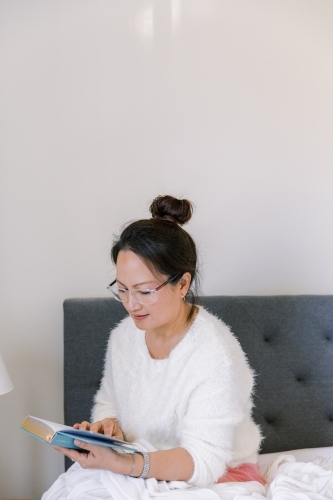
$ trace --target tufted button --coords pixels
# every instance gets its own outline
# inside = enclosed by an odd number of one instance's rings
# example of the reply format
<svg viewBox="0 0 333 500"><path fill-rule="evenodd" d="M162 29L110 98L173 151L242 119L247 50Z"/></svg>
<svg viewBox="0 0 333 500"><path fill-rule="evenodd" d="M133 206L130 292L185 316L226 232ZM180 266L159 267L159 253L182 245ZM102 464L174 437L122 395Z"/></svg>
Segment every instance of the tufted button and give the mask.
<svg viewBox="0 0 333 500"><path fill-rule="evenodd" d="M330 415L328 418L329 421L332 422L333 422L333 415Z"/></svg>
<svg viewBox="0 0 333 500"><path fill-rule="evenodd" d="M266 417L266 422L271 425L274 423L275 419L272 417Z"/></svg>
<svg viewBox="0 0 333 500"><path fill-rule="evenodd" d="M265 337L264 335L264 340L266 343L270 343L270 337L266 335Z"/></svg>
<svg viewBox="0 0 333 500"><path fill-rule="evenodd" d="M296 376L296 380L299 382L304 382L304 377L300 376Z"/></svg>
<svg viewBox="0 0 333 500"><path fill-rule="evenodd" d="M332 335L328 334L327 333L325 337L327 341L332 341Z"/></svg>

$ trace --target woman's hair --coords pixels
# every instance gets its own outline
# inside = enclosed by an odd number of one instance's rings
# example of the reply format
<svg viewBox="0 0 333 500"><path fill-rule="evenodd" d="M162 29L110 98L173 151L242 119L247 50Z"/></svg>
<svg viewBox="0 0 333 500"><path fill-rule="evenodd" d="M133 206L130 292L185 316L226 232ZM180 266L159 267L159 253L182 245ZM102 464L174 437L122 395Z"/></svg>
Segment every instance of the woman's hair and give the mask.
<svg viewBox="0 0 333 500"><path fill-rule="evenodd" d="M193 212L193 206L191 202L185 199L177 199L169 195L156 197L149 207L153 218L140 220L130 223L122 232L120 236L113 244L111 251L111 258L115 265L120 251L131 251L141 258L142 260L152 272L164 275L169 277L178 276L173 283L177 283L185 272L189 272L191 276L191 284L188 295L191 303L194 307L196 294L198 287L197 255L196 246L192 238L181 226L189 221ZM190 315L192 317L193 307Z"/></svg>

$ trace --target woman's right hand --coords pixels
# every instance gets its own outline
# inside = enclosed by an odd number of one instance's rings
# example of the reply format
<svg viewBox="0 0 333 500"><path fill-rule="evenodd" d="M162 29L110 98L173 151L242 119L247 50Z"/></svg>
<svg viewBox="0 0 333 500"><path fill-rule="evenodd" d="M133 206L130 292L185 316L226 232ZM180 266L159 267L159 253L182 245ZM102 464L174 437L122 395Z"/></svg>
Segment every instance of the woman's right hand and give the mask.
<svg viewBox="0 0 333 500"><path fill-rule="evenodd" d="M122 431L117 420L112 418L106 418L102 420L93 423L87 422L89 421L84 421L80 423L76 423L73 427L80 430L90 430L90 431L106 435L106 436L113 437L117 439L124 440L124 436Z"/></svg>

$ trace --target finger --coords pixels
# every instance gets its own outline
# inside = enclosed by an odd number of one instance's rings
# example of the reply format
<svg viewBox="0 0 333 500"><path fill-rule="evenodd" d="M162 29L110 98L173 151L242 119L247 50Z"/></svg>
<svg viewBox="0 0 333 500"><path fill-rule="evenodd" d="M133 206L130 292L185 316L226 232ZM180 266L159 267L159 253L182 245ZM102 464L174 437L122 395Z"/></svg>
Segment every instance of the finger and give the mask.
<svg viewBox="0 0 333 500"><path fill-rule="evenodd" d="M121 440L125 440L124 439L123 433L119 430L112 436L115 437L117 439Z"/></svg>
<svg viewBox="0 0 333 500"><path fill-rule="evenodd" d="M104 433L106 436L113 437L117 431L116 426L113 421L106 421L104 424Z"/></svg>
<svg viewBox="0 0 333 500"><path fill-rule="evenodd" d="M90 425L90 430L93 432L99 433L103 434L104 432L103 426L102 422L98 421Z"/></svg>
<svg viewBox="0 0 333 500"><path fill-rule="evenodd" d="M53 446L53 448L69 458L73 461L79 461L81 457L81 456L80 452L73 449L70 449L57 446Z"/></svg>
<svg viewBox="0 0 333 500"><path fill-rule="evenodd" d="M124 439L122 431L119 426L114 422L109 422L105 425L104 434L105 434L111 437L122 440Z"/></svg>
<svg viewBox="0 0 333 500"><path fill-rule="evenodd" d="M83 450L89 453L94 446L89 443L75 439L74 442L75 445L80 448L80 451Z"/></svg>
<svg viewBox="0 0 333 500"><path fill-rule="evenodd" d="M83 430L90 430L90 423L88 421L84 421L79 424L74 424L77 425L76 429Z"/></svg>
<svg viewBox="0 0 333 500"><path fill-rule="evenodd" d="M115 426L113 430L113 432L111 436L112 437L117 438L115 439L123 440L124 438L123 434L121 430L118 426Z"/></svg>

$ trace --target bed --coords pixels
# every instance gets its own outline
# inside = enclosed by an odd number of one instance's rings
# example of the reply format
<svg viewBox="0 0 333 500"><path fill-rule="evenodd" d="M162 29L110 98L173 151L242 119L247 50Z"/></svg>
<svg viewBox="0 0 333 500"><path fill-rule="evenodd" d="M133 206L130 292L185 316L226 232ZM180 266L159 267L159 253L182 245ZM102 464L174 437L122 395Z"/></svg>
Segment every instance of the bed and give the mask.
<svg viewBox="0 0 333 500"><path fill-rule="evenodd" d="M200 303L230 326L246 353L250 363L257 374L253 418L260 425L265 438L261 447L260 465L263 472L267 471L266 496L277 499L269 488L269 484L276 480L278 474L290 469L290 463L307 464L304 474L309 476L309 463L324 470L325 482L324 489L329 496L311 496L307 491L305 498L333 498L333 478L331 484L333 453L333 296L319 296L301 295L297 296L214 296L200 297ZM94 298L90 299L69 299L64 302L64 398L65 424L69 425L89 418L94 396L100 384L105 350L110 331L127 314L121 303L109 298ZM254 498L266 498L261 490L260 496ZM237 498L238 493L229 498ZM70 465L67 460L66 469Z"/></svg>

